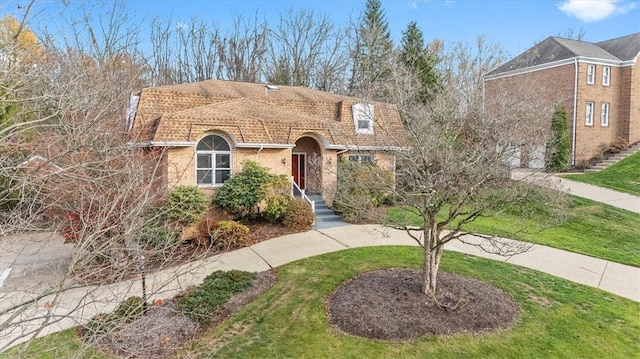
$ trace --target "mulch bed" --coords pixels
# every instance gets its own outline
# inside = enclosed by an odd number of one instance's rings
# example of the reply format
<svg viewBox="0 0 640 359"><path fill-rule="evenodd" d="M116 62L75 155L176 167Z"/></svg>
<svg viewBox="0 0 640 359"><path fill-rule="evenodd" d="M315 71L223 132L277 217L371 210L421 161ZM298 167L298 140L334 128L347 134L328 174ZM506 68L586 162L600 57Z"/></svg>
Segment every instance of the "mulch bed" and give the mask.
<svg viewBox="0 0 640 359"><path fill-rule="evenodd" d="M219 254L224 252L214 247L201 245L190 241L184 241L178 246L166 249L162 254L151 251L145 255L146 259L145 264L147 273L150 273ZM138 277L141 273L139 260L130 257L121 267L115 268L109 263L95 261L85 264L75 272L77 282L83 285L104 285ZM258 219L243 222L250 230L250 245L274 238L298 232L275 223L271 223Z"/></svg>
<svg viewBox="0 0 640 359"><path fill-rule="evenodd" d="M431 298L421 292L421 271L412 269L395 268L365 273L343 284L330 297L327 302L327 310L331 324L345 333L368 338L395 340L409 339L431 335L450 334L465 332L475 333L507 328L517 320L520 312L519 307L511 297L501 290L485 283L455 274L439 272L437 282L438 287L436 298L440 306Z"/></svg>
<svg viewBox="0 0 640 359"><path fill-rule="evenodd" d="M252 286L242 292L232 295L222 310L214 315L210 325L205 327L201 326L186 315L175 310L176 300L165 301L162 305L150 307L146 315L128 324L123 324L114 331L96 338L87 338L81 330L79 335L86 341L94 345L101 350L113 354L133 358L143 358L156 359L172 357L183 346L204 332L218 325L241 308L254 300L272 286L276 281L276 271L269 270L258 274Z"/></svg>

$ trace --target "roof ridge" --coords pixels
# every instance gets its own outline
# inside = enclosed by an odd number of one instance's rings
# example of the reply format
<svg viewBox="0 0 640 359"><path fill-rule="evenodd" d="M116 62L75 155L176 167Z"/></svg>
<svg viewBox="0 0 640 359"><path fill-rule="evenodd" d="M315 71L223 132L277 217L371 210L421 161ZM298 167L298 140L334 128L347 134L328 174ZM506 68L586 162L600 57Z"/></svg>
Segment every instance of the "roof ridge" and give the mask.
<svg viewBox="0 0 640 359"><path fill-rule="evenodd" d="M583 42L585 41L575 40L567 38L552 36L549 37L556 42L556 43L564 48L568 51L575 57L579 56L575 51L562 42L563 41Z"/></svg>

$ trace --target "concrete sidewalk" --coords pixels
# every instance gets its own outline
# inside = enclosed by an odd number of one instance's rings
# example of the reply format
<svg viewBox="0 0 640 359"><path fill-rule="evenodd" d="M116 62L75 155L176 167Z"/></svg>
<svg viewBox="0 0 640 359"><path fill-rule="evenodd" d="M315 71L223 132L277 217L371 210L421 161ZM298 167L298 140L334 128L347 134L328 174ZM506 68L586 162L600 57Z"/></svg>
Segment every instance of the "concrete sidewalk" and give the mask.
<svg viewBox="0 0 640 359"><path fill-rule="evenodd" d="M613 190L584 183L570 180L558 177L559 183L563 187L565 192L577 196L600 202L636 213L640 213L640 197L634 196L629 194L618 192Z"/></svg>
<svg viewBox="0 0 640 359"><path fill-rule="evenodd" d="M262 242L252 246L147 275L147 289L149 301L170 298L191 286L200 284L206 275L216 270L231 270L262 271L304 258L351 248L388 245L418 245L406 232L384 228L377 225L349 225L288 235ZM40 336L59 331L84 323L100 312L111 312L118 303L130 296L141 296L140 278L106 286L74 288L59 294L38 299L10 322L19 324L0 331L0 351L26 340L31 336ZM503 257L486 253L475 246L457 241L447 244L446 249L483 257L500 260L538 270L579 283L595 287L640 302L640 268L628 266L552 248L535 245L527 252L515 256ZM20 292L0 293L0 311L27 300L34 299L37 293ZM479 237L468 235L463 241L478 244L484 240ZM0 317L0 323L10 318L6 315ZM43 323L48 317L49 323ZM511 241L517 245L521 242Z"/></svg>
<svg viewBox="0 0 640 359"><path fill-rule="evenodd" d="M589 199L640 214L640 197L597 186L575 181L569 180L556 175L524 169L514 169L512 172L512 179L517 180L531 180L532 182L540 184L545 183L551 188L559 190L569 194Z"/></svg>

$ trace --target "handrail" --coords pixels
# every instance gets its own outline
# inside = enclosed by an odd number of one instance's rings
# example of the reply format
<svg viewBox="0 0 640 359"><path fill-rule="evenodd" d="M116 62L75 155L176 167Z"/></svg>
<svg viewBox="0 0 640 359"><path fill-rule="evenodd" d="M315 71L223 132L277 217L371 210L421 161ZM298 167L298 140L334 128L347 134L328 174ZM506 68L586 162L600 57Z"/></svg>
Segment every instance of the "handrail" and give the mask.
<svg viewBox="0 0 640 359"><path fill-rule="evenodd" d="M297 189L300 194L301 194L302 198L306 200L310 205L313 213L315 213L315 201L312 200L306 195L305 190L302 189L297 185L293 176L291 176L292 190L292 197L296 198L295 197L295 194L294 189Z"/></svg>

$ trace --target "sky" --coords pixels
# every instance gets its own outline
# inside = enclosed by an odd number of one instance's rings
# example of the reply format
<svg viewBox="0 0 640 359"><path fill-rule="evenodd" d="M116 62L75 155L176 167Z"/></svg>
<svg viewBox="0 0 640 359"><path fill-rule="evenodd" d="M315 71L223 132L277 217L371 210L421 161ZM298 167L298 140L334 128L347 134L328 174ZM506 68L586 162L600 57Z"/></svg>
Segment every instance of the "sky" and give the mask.
<svg viewBox="0 0 640 359"><path fill-rule="evenodd" d="M571 30L575 34L583 32L585 41L596 42L640 32L640 0L520 0L516 1L480 0L382 0L382 5L394 42L398 44L409 21L416 21L423 33L427 42L437 39L444 41L445 45L455 42L473 43L479 35L485 36L488 41L500 44L510 56L515 56L549 36L566 36ZM280 13L290 8L301 8L327 14L336 25L345 26L364 9L366 0L327 0L323 1L301 0L278 1L274 0L255 1L251 0L221 1L189 0L180 1L162 0L125 0L125 7L127 12L142 24L148 24L155 16L164 19L169 18L178 25L195 17L218 24L221 29L228 28L230 16L236 14L252 16L257 12L259 17L276 22ZM48 15L53 25L60 11L78 11L88 1L67 0L70 5L66 10L62 10L54 0L36 0L34 11L45 19ZM0 0L0 17L6 14L17 16L23 11L28 0ZM34 29L42 25L42 21L31 25Z"/></svg>

